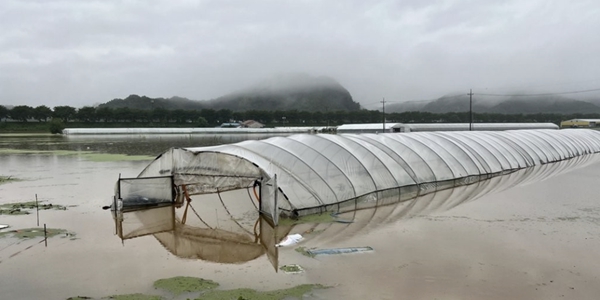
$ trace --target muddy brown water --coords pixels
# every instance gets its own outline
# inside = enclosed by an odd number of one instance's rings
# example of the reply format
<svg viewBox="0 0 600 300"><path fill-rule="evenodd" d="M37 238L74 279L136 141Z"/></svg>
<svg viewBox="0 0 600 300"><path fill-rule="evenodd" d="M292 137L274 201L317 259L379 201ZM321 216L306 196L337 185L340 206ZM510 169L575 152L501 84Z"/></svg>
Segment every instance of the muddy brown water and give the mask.
<svg viewBox="0 0 600 300"><path fill-rule="evenodd" d="M300 255L292 247L279 249L279 264L301 264L305 273L291 275L275 271L265 255L242 264L226 264L180 258L165 249L157 239L148 236L122 241L116 236L112 215L100 207L110 202L117 176L135 177L150 161L93 162L79 155L27 154L0 154L0 175L17 177L24 180L0 185L0 204L35 200L36 193L39 200L69 206L67 211L40 211L40 224L76 232L77 240L56 237L49 240L47 248L37 240L19 241L0 238L0 299L62 299L78 295L97 297L130 293L153 293L152 282L158 279L181 275L206 278L219 282L225 289L243 287L265 290L285 288L304 283L321 283L334 288L315 292L315 299L596 299L600 292L600 263L597 252L600 247L600 164L596 163L543 180L485 195L474 201L462 201L457 191L447 194L447 200L440 204L432 200L426 206L439 209L414 209L405 214L401 204L358 213L353 224L324 224L314 228L316 233L298 245L323 248L370 246L376 250L369 253L308 257ZM173 146L197 146L239 141L249 137L131 136L57 137L41 136L11 137L1 136L0 148L48 150L98 151L105 153L156 155ZM0 216L0 223L16 228L36 227L35 212L25 216ZM304 232L308 225L297 225L290 233Z"/></svg>

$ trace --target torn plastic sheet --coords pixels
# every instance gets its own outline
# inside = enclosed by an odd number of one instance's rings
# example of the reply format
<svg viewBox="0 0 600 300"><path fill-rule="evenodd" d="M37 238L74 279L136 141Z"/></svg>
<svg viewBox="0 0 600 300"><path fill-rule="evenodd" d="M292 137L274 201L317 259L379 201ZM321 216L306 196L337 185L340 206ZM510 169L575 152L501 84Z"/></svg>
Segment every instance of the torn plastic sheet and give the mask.
<svg viewBox="0 0 600 300"><path fill-rule="evenodd" d="M294 245L298 243L304 239L301 234L293 234L286 236L280 243L276 244L276 247L282 247Z"/></svg>

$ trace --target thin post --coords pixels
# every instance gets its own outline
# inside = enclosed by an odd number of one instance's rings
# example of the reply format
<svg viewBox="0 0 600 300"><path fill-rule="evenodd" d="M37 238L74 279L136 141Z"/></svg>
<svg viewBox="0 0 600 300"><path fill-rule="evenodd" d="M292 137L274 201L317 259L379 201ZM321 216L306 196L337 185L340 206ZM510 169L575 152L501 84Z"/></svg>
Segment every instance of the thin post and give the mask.
<svg viewBox="0 0 600 300"><path fill-rule="evenodd" d="M36 211L37 221L37 225L35 226L39 226L39 210L38 199L37 194L35 194L36 202Z"/></svg>
<svg viewBox="0 0 600 300"><path fill-rule="evenodd" d="M47 247L47 235L46 224L44 224L44 237L45 247Z"/></svg>
<svg viewBox="0 0 600 300"><path fill-rule="evenodd" d="M470 102L469 105L469 131L472 131L473 116L472 113L472 98L473 94L472 89L470 89L470 93L466 95L469 95Z"/></svg>
<svg viewBox="0 0 600 300"><path fill-rule="evenodd" d="M385 123L385 98L383 98L383 100L379 103L382 103L383 107L383 120L382 125L383 123L383 129L382 127L383 131L381 132L385 133L386 132Z"/></svg>

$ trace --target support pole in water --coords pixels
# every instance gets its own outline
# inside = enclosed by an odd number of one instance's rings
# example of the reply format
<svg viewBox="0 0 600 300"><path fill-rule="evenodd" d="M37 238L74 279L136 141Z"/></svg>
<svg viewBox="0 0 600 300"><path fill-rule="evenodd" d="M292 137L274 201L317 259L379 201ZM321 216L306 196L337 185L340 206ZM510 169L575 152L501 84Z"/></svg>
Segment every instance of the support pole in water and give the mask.
<svg viewBox="0 0 600 300"><path fill-rule="evenodd" d="M47 235L46 224L44 224L44 237L45 247L47 247Z"/></svg>
<svg viewBox="0 0 600 300"><path fill-rule="evenodd" d="M37 194L35 194L36 202L36 208L37 222L37 226L39 226L39 210L38 199Z"/></svg>

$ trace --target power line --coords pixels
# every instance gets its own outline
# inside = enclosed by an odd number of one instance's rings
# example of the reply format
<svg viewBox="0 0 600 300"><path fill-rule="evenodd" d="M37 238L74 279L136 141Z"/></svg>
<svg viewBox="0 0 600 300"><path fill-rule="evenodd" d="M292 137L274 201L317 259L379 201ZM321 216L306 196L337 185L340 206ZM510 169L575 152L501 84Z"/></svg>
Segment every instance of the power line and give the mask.
<svg viewBox="0 0 600 300"><path fill-rule="evenodd" d="M548 93L528 94L493 94L479 93L476 95L481 96L520 96L524 97L529 96L543 96L560 95L569 94L584 93L589 92L600 91L600 88L596 88L594 89L584 90L574 91L562 92L552 93Z"/></svg>

